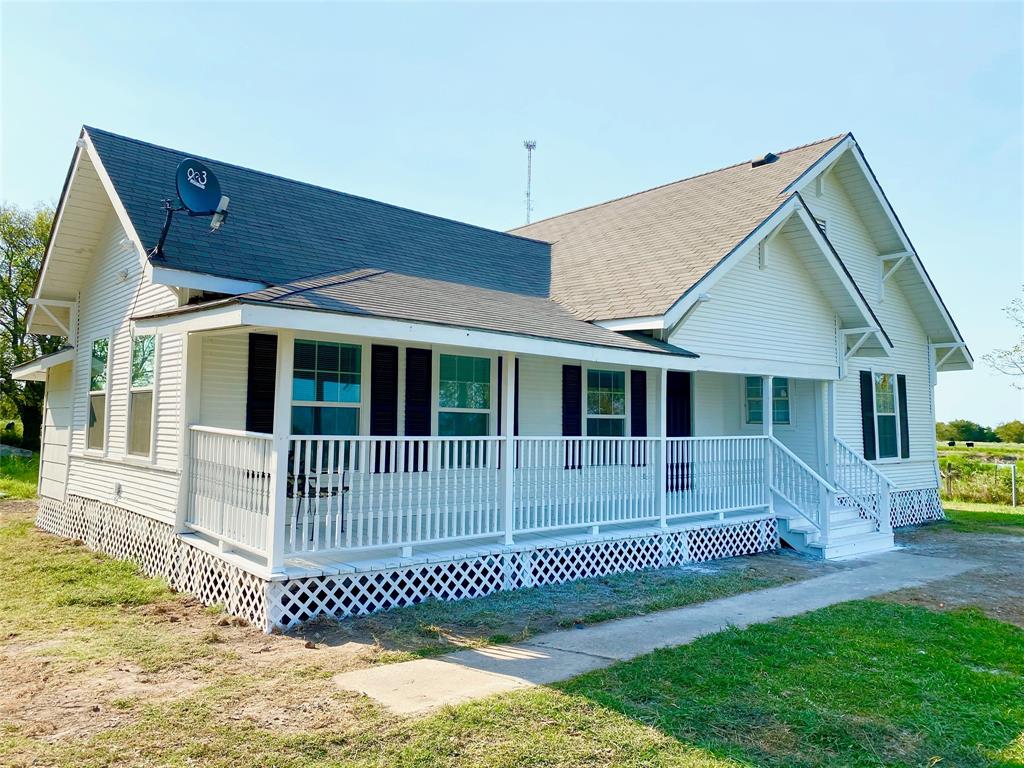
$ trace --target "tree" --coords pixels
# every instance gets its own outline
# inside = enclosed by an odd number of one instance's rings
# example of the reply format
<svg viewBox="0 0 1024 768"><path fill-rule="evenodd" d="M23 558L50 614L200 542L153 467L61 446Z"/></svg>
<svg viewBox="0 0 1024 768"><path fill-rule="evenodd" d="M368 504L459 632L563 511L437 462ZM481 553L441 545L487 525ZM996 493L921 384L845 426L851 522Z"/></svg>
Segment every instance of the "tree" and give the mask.
<svg viewBox="0 0 1024 768"><path fill-rule="evenodd" d="M1020 337L1013 346L1005 349L998 349L983 356L986 363L1000 373L1012 377L1011 385L1018 389L1024 389L1024 295L1013 300L1004 310L1006 314L1016 327Z"/></svg>
<svg viewBox="0 0 1024 768"><path fill-rule="evenodd" d="M992 429L968 420L954 420L947 423L940 422L936 423L936 433L937 439L945 441L951 440L960 441L989 442L998 442L999 438Z"/></svg>
<svg viewBox="0 0 1024 768"><path fill-rule="evenodd" d="M994 429L1000 440L1007 443L1024 443L1024 422L1018 420L1014 420L999 425Z"/></svg>
<svg viewBox="0 0 1024 768"><path fill-rule="evenodd" d="M38 450L42 418L42 403L44 387L41 382L16 382L11 379L11 368L38 356L55 351L62 343L62 337L28 333L26 326L27 314L51 228L54 212L51 207L41 206L28 211L13 205L1 204L0 209L0 411L10 413L15 410L22 421L24 446Z"/></svg>

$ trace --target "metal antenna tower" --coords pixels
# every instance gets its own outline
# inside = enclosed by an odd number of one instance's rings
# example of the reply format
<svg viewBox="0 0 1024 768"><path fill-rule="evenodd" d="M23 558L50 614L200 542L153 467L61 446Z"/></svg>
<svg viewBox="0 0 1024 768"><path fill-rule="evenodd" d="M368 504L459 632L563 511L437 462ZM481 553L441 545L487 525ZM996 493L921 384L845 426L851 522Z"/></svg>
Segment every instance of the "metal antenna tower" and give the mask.
<svg viewBox="0 0 1024 768"><path fill-rule="evenodd" d="M532 206L531 194L532 190L532 155L537 145L536 140L526 140L522 143L528 154L527 173L526 202L526 223L529 224L531 220Z"/></svg>

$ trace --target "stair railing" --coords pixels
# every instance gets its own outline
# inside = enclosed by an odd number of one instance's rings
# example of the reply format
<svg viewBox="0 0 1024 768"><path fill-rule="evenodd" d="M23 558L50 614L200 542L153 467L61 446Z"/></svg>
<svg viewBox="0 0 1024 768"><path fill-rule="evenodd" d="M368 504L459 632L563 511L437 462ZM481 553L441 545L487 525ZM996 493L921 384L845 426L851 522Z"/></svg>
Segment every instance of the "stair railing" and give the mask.
<svg viewBox="0 0 1024 768"><path fill-rule="evenodd" d="M828 543L830 532L830 511L833 501L838 493L837 489L814 470L775 437L771 436L769 440L770 469L769 482L770 490L780 497L814 526L818 533L820 543L824 545Z"/></svg>
<svg viewBox="0 0 1024 768"><path fill-rule="evenodd" d="M834 437L833 464L833 482L842 494L849 498L865 518L873 521L878 531L888 533L892 531L891 501L892 484L877 468L858 454L847 444L838 437Z"/></svg>

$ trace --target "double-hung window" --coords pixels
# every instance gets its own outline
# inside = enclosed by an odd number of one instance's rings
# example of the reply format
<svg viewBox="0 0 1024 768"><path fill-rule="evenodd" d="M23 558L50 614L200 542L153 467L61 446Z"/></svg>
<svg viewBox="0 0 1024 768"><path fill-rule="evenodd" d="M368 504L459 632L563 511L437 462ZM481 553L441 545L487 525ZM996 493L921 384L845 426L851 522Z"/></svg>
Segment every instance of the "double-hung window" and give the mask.
<svg viewBox="0 0 1024 768"><path fill-rule="evenodd" d="M103 450L105 446L106 432L106 416L107 390L109 366L109 338L95 339L92 344L91 355L88 402L89 406L87 430L87 448L93 450Z"/></svg>
<svg viewBox="0 0 1024 768"><path fill-rule="evenodd" d="M312 340L298 340L294 341L294 356L292 398L292 433L302 435L359 435L361 388L361 362L362 348L358 345Z"/></svg>
<svg viewBox="0 0 1024 768"><path fill-rule="evenodd" d="M438 398L438 435L443 436L487 436L490 431L491 403L491 358L441 354L439 363Z"/></svg>
<svg viewBox="0 0 1024 768"><path fill-rule="evenodd" d="M747 376L745 380L745 411L746 425L763 424L763 378L755 376ZM790 407L790 387L788 378L780 377L772 377L772 419L774 424L790 424L791 420Z"/></svg>
<svg viewBox="0 0 1024 768"><path fill-rule="evenodd" d="M132 338L129 407L128 453L133 455L148 456L151 452L152 439L153 397L156 348L154 335L141 335Z"/></svg>
<svg viewBox="0 0 1024 768"><path fill-rule="evenodd" d="M900 456L899 445L899 435L897 409L896 376L891 373L873 372L874 406L876 426L877 454L879 459L894 458Z"/></svg>
<svg viewBox="0 0 1024 768"><path fill-rule="evenodd" d="M587 394L586 403L588 436L625 436L626 397L625 382L625 372L619 371L587 369Z"/></svg>

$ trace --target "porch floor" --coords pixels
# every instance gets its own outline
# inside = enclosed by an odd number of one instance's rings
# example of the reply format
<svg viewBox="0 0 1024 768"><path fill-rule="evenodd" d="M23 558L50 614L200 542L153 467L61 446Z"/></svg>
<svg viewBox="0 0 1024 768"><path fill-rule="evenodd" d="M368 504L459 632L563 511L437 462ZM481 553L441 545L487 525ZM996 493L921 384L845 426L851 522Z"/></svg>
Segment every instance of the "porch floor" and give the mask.
<svg viewBox="0 0 1024 768"><path fill-rule="evenodd" d="M646 521L640 524L603 525L596 535L586 528L548 532L517 534L513 545L506 545L492 536L478 540L466 540L419 545L414 545L411 556L402 557L393 546L381 549L352 551L334 550L319 552L286 554L284 571L272 573L259 559L240 551L222 551L216 543L197 533L181 534L185 541L263 579L277 581L371 571L437 562L611 540L642 537L662 532L658 525ZM692 516L668 522L669 532L706 527L722 523L737 523L769 517L767 510L748 509L740 511Z"/></svg>

